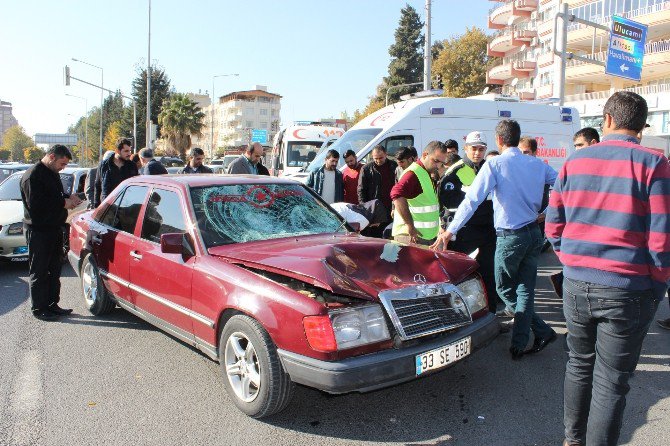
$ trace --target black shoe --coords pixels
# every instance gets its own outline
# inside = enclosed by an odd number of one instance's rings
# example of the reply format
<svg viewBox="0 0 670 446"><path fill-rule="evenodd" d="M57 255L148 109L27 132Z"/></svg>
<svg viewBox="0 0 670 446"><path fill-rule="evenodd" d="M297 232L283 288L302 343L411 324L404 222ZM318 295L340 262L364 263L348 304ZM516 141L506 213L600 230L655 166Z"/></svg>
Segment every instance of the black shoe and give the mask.
<svg viewBox="0 0 670 446"><path fill-rule="evenodd" d="M58 315L50 311L46 310L36 310L38 311L33 311L33 315L34 317L43 321L54 321L58 319Z"/></svg>
<svg viewBox="0 0 670 446"><path fill-rule="evenodd" d="M670 330L670 318L663 320L657 320L658 325L665 329Z"/></svg>
<svg viewBox="0 0 670 446"><path fill-rule="evenodd" d="M524 353L523 349L520 349L516 347L512 346L511 346L509 350L511 354L513 360L519 360L523 357Z"/></svg>
<svg viewBox="0 0 670 446"><path fill-rule="evenodd" d="M500 324L499 329L499 333L501 334L505 334L510 332L510 326L505 324Z"/></svg>
<svg viewBox="0 0 670 446"><path fill-rule="evenodd" d="M68 315L72 313L74 311L71 309L65 309L58 306L58 304L53 304L49 306L49 311L57 315Z"/></svg>
<svg viewBox="0 0 670 446"><path fill-rule="evenodd" d="M556 340L557 336L556 332L552 330L552 334L545 338L535 338L533 346L527 353L536 353L542 350L550 343Z"/></svg>

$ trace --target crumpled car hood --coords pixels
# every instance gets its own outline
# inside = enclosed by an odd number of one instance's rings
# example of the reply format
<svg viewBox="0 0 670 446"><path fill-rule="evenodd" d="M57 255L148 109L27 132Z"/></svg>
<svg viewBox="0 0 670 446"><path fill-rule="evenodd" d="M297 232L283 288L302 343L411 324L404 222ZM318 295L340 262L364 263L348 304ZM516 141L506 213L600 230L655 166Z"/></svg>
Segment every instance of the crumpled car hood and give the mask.
<svg viewBox="0 0 670 446"><path fill-rule="evenodd" d="M475 261L464 255L452 252L438 253L422 247L398 243L387 240L363 237L355 234L328 234L243 243L210 248L209 253L230 262L291 277L338 294L375 301L380 291L413 286L418 284L445 282L458 283L479 267Z"/></svg>

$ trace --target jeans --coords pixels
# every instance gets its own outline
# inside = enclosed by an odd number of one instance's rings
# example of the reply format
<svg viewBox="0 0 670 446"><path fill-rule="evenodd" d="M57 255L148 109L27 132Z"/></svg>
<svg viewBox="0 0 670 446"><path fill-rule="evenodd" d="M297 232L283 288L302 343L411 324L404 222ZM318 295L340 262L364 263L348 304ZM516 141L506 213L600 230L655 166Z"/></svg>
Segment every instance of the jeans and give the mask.
<svg viewBox="0 0 670 446"><path fill-rule="evenodd" d="M534 293L536 282L538 260L543 242L543 238L538 225L533 223L510 233L498 235L495 256L495 280L498 293L507 306L515 312L511 346L523 351L528 344L531 328L536 338L546 338L552 335L553 331L534 311Z"/></svg>
<svg viewBox="0 0 670 446"><path fill-rule="evenodd" d="M449 242L448 249L467 254L471 253L478 249L478 253L475 259L479 264L479 271L483 279L489 303L489 311L495 314L498 296L496 289L494 270L494 261L496 246L496 235L493 227L479 226L470 227L466 226L458 232L457 239Z"/></svg>
<svg viewBox="0 0 670 446"><path fill-rule="evenodd" d="M628 381L636 367L643 342L658 305L652 290L627 290L565 278L563 286L564 311L568 333L567 342L569 349L569 357L566 368L564 390L564 413L565 436L569 443L593 445L616 445L618 441L627 394L630 388Z"/></svg>
<svg viewBox="0 0 670 446"><path fill-rule="evenodd" d="M35 231L24 225L29 252L29 285L32 304L32 311L46 310L49 306L59 302L60 284L60 278L62 266L63 246L63 230L59 228L45 231Z"/></svg>

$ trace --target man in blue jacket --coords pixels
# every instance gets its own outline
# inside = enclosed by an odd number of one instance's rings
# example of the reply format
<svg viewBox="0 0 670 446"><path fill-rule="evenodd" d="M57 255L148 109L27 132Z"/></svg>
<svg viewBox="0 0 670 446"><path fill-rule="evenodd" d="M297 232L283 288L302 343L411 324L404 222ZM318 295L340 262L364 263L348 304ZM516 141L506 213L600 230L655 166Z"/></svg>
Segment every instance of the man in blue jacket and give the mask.
<svg viewBox="0 0 670 446"><path fill-rule="evenodd" d="M341 172L336 168L339 160L339 153L335 150L331 149L327 153L326 159L323 166L312 172L308 180L307 185L323 198L326 202L330 204L344 201L344 196L343 177Z"/></svg>

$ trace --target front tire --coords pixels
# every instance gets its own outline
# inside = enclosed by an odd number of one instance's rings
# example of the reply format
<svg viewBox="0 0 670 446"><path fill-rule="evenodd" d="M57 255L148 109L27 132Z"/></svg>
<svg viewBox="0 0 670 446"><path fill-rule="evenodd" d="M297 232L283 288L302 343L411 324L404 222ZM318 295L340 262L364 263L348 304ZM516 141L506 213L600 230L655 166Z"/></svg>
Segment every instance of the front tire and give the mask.
<svg viewBox="0 0 670 446"><path fill-rule="evenodd" d="M92 254L88 254L83 261L80 273L82 284L83 296L88 309L94 316L100 316L111 312L115 307L115 303L105 288L100 277L99 271Z"/></svg>
<svg viewBox="0 0 670 446"><path fill-rule="evenodd" d="M219 357L224 377L224 383L227 392L237 407L243 412L251 417L259 419L270 416L283 410L290 401L294 389L294 385L285 371L278 356L276 348L269 335L257 321L247 316L241 315L235 315L229 320L222 331L219 346Z"/></svg>

